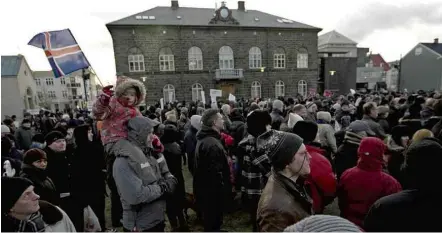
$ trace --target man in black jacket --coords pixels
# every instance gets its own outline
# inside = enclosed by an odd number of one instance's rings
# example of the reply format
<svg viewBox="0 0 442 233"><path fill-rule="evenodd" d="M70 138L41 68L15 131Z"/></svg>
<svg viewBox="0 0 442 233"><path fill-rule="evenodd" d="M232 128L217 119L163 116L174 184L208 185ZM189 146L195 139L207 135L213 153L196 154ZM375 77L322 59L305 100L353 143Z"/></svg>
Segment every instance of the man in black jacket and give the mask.
<svg viewBox="0 0 442 233"><path fill-rule="evenodd" d="M222 224L223 216L223 205L231 193L230 174L226 153L222 144L220 133L224 126L224 122L223 117L218 110L210 109L205 111L201 119L202 127L197 136L197 143L195 153L195 161L193 186L196 203L203 215L204 227L204 231L209 232L215 231L219 232Z"/></svg>
<svg viewBox="0 0 442 233"><path fill-rule="evenodd" d="M193 115L195 116L192 116L190 121L191 125L184 135L184 140L183 147L184 151L187 155L188 163L188 169L193 176L194 172L194 167L195 149L197 142L196 134L201 128L201 116L197 115Z"/></svg>

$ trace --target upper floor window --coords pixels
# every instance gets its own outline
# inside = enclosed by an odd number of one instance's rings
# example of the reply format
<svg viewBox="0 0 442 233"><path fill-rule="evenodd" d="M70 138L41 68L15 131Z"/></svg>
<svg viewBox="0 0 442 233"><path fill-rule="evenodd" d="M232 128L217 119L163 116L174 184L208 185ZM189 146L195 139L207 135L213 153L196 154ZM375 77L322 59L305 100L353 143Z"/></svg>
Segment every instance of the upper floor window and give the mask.
<svg viewBox="0 0 442 233"><path fill-rule="evenodd" d="M60 81L63 86L64 84L65 86L66 82L65 78L62 77L61 79L60 77Z"/></svg>
<svg viewBox="0 0 442 233"><path fill-rule="evenodd" d="M37 92L37 95L40 101L44 101L43 100L44 97L43 92L39 92L41 91Z"/></svg>
<svg viewBox="0 0 442 233"><path fill-rule="evenodd" d="M286 67L285 63L285 53L284 49L280 48L279 48L275 50L274 55L274 68L284 68Z"/></svg>
<svg viewBox="0 0 442 233"><path fill-rule="evenodd" d="M48 97L51 99L55 99L56 97L55 91L48 91Z"/></svg>
<svg viewBox="0 0 442 233"><path fill-rule="evenodd" d="M299 50L297 56L297 68L308 68L308 53L306 49L303 48Z"/></svg>
<svg viewBox="0 0 442 233"><path fill-rule="evenodd" d="M140 49L136 48L131 48L129 51L128 60L129 68L129 72L140 72L145 71L144 57L143 53Z"/></svg>
<svg viewBox="0 0 442 233"><path fill-rule="evenodd" d="M192 85L192 101L202 101L202 97L203 98L201 94L202 94L203 88L201 84L197 83L196 83Z"/></svg>
<svg viewBox="0 0 442 233"><path fill-rule="evenodd" d="M276 98L280 97L284 97L285 95L285 86L284 82L279 80L279 81L276 82L275 87L275 96Z"/></svg>
<svg viewBox="0 0 442 233"><path fill-rule="evenodd" d="M68 96L68 92L65 90L62 91L62 96L63 98L67 98Z"/></svg>
<svg viewBox="0 0 442 233"><path fill-rule="evenodd" d="M201 48L193 46L195 47L191 47L188 51L188 54L189 70L202 70L203 68L203 60Z"/></svg>
<svg viewBox="0 0 442 233"><path fill-rule="evenodd" d="M256 47L251 47L249 51L249 68L252 69L257 69L262 67L262 57L260 48Z"/></svg>
<svg viewBox="0 0 442 233"><path fill-rule="evenodd" d="M45 82L46 80L46 85L51 86L53 86L54 85L53 78L46 78Z"/></svg>
<svg viewBox="0 0 442 233"><path fill-rule="evenodd" d="M41 80L38 78L36 78L35 81L37 86L40 86L41 84Z"/></svg>
<svg viewBox="0 0 442 233"><path fill-rule="evenodd" d="M160 71L173 71L175 70L174 63L174 56L171 49L169 48L162 48L159 53L159 57Z"/></svg>
<svg viewBox="0 0 442 233"><path fill-rule="evenodd" d="M233 50L228 46L224 46L220 48L219 53L219 69L233 69L234 67L234 59Z"/></svg>

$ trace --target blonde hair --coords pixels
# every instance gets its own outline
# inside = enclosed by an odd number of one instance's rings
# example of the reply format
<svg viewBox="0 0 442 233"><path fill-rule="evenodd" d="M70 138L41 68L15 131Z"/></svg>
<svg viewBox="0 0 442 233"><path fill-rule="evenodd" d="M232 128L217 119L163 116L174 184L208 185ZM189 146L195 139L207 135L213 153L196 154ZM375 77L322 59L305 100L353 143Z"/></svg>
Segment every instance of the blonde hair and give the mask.
<svg viewBox="0 0 442 233"><path fill-rule="evenodd" d="M418 142L427 137L434 137L433 133L427 129L420 129L422 130L415 131L417 132L413 135L412 140L414 142Z"/></svg>

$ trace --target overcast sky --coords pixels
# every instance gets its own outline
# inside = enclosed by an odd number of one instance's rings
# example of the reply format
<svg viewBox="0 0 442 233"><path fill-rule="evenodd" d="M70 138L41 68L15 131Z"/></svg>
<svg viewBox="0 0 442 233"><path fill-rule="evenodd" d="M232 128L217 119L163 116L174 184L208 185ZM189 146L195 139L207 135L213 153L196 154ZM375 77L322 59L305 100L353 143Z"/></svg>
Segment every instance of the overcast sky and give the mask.
<svg viewBox="0 0 442 233"><path fill-rule="evenodd" d="M335 29L358 43L359 47L369 47L373 53L380 53L388 61L399 59L400 55L404 55L419 42L432 42L434 38L442 38L442 0L426 0L422 1L408 0L394 0L384 1L366 0L362 1L348 0L310 0L306 1L290 0L245 0L246 9L258 10L318 27L324 29L319 34ZM49 70L50 66L42 50L27 45L28 41L36 34L40 32L70 28L91 64L104 84L115 82L115 67L113 53L112 39L105 26L106 23L158 6L170 6L170 0L114 0L110 1L78 0L70 2L55 0L16 0L12 1L1 1L0 12L1 29L2 35L0 39L0 55L24 54L32 70ZM217 2L219 7L221 1L201 0L179 0L179 6L214 8ZM237 8L237 1L227 0L227 7Z"/></svg>

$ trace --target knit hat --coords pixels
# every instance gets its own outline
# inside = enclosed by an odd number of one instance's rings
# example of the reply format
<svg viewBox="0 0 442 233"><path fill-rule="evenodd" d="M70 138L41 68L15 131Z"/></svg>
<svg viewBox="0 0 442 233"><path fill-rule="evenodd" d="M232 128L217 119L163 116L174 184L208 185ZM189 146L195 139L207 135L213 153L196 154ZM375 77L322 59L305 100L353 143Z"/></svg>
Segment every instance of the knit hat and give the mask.
<svg viewBox="0 0 442 233"><path fill-rule="evenodd" d="M66 136L61 133L62 132L57 131L53 131L49 133L48 133L45 138L46 145L49 146L54 142L58 140L59 139L64 139L65 137Z"/></svg>
<svg viewBox="0 0 442 233"><path fill-rule="evenodd" d="M389 112L389 107L387 106L378 106L377 108L379 116L380 115L385 114Z"/></svg>
<svg viewBox="0 0 442 233"><path fill-rule="evenodd" d="M309 143L314 141L317 135L318 130L318 126L315 122L309 121L299 121L293 128L293 133L298 135L299 136L303 139L305 143Z"/></svg>
<svg viewBox="0 0 442 233"><path fill-rule="evenodd" d="M289 119L287 124L288 124L289 129L293 129L293 128L298 121L303 121L303 118L297 114L295 113L290 113L289 115Z"/></svg>
<svg viewBox="0 0 442 233"><path fill-rule="evenodd" d="M376 134L370 129L369 125L365 122L360 120L356 120L349 124L348 130L354 133L365 132L370 136L375 136Z"/></svg>
<svg viewBox="0 0 442 233"><path fill-rule="evenodd" d="M326 122L331 122L331 116L330 112L323 111L319 111L317 114L317 120L322 120Z"/></svg>
<svg viewBox="0 0 442 233"><path fill-rule="evenodd" d="M10 131L9 127L5 125L1 125L1 133L10 133Z"/></svg>
<svg viewBox="0 0 442 233"><path fill-rule="evenodd" d="M341 217L328 215L312 215L300 221L295 224L288 227L283 232L362 232L360 228L353 223Z"/></svg>
<svg viewBox="0 0 442 233"><path fill-rule="evenodd" d="M2 177L1 181L2 187L3 187L1 192L2 200L1 202L2 214L6 214L10 212L11 209L27 188L33 185L33 183L29 180L24 178L18 177Z"/></svg>
<svg viewBox="0 0 442 233"><path fill-rule="evenodd" d="M383 157L386 147L382 140L378 138L374 137L364 137L361 141L358 150L358 154L362 161L363 160L383 161Z"/></svg>
<svg viewBox="0 0 442 233"><path fill-rule="evenodd" d="M24 164L32 165L33 162L38 161L42 159L47 159L46 153L42 150L37 148L32 148L34 149L30 149L24 153L24 161L23 159Z"/></svg>
<svg viewBox="0 0 442 233"><path fill-rule="evenodd" d="M201 128L201 118L203 118L199 115L193 115L190 120L191 124L191 127L192 125L195 129L200 130Z"/></svg>
<svg viewBox="0 0 442 233"><path fill-rule="evenodd" d="M391 136L393 140L397 145L401 145L401 137L406 136L408 136L410 139L413 135L412 134L412 130L409 126L403 125L398 125L394 127L393 127L391 132Z"/></svg>
<svg viewBox="0 0 442 233"><path fill-rule="evenodd" d="M291 163L295 154L299 150L304 140L297 135L290 133L286 133L284 132L279 140L275 142L275 146L272 148L274 155L268 157L272 159L271 160L272 164L275 171L279 171L283 170L285 166Z"/></svg>
<svg viewBox="0 0 442 233"><path fill-rule="evenodd" d="M220 112L216 109L209 109L205 110L201 118L202 125L210 127L212 127L214 122L212 121L214 116L218 114Z"/></svg>
<svg viewBox="0 0 442 233"><path fill-rule="evenodd" d="M255 137L257 137L258 136L266 131L266 126L271 124L272 120L270 115L267 111L261 110L255 110L248 114L246 122L247 128L248 133Z"/></svg>
<svg viewBox="0 0 442 233"><path fill-rule="evenodd" d="M32 138L32 142L38 142L43 144L45 142L44 135L39 133L35 134Z"/></svg>
<svg viewBox="0 0 442 233"><path fill-rule="evenodd" d="M173 122L177 122L177 116L176 116L174 111L168 111L170 112L166 112L165 117L166 115L166 120L169 121Z"/></svg>
<svg viewBox="0 0 442 233"><path fill-rule="evenodd" d="M277 109L282 112L283 112L284 104L281 100L275 100L273 103L273 109Z"/></svg>

